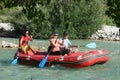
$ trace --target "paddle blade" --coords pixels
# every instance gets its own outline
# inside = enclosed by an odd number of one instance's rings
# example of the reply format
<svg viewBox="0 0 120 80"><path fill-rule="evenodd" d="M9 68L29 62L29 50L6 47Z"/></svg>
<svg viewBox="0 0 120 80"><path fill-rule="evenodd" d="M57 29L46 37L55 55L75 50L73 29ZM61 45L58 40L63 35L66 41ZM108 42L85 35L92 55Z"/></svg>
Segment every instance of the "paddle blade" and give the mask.
<svg viewBox="0 0 120 80"><path fill-rule="evenodd" d="M90 43L85 46L88 48L96 48L96 43L92 42L94 43Z"/></svg>
<svg viewBox="0 0 120 80"><path fill-rule="evenodd" d="M13 60L11 64L15 65L16 63L17 65L18 60L18 56L17 58Z"/></svg>
<svg viewBox="0 0 120 80"><path fill-rule="evenodd" d="M43 68L44 67L48 57L48 56L49 55L45 56L44 60L43 58L42 60L39 64L39 68Z"/></svg>

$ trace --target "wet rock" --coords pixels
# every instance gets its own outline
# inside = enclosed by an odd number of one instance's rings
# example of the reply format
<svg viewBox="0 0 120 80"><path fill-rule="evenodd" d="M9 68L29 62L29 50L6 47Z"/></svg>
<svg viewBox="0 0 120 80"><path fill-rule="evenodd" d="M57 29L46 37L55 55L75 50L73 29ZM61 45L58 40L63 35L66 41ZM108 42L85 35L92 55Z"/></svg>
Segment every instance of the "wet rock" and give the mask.
<svg viewBox="0 0 120 80"><path fill-rule="evenodd" d="M4 48L18 48L18 45L16 44L4 41L1 42L1 47Z"/></svg>
<svg viewBox="0 0 120 80"><path fill-rule="evenodd" d="M97 32L90 37L90 39L99 40L109 40L112 41L110 40L115 41L120 41L120 28L118 28L115 26L113 26L103 25L102 29L97 31Z"/></svg>

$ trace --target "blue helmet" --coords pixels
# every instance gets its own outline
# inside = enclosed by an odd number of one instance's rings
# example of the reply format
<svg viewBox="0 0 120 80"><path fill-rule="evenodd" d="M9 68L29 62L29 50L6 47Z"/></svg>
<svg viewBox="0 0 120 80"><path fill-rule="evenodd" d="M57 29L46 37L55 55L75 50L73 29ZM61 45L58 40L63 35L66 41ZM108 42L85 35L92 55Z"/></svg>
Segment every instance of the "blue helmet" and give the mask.
<svg viewBox="0 0 120 80"><path fill-rule="evenodd" d="M60 35L56 32L53 32L52 35L57 35L55 36Z"/></svg>

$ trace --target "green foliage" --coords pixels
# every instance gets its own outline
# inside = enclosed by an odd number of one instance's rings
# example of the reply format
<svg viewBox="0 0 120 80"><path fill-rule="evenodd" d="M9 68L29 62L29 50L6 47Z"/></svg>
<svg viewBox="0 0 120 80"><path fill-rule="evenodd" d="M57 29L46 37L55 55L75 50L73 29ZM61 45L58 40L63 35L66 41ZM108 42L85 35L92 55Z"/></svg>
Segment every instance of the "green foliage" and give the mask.
<svg viewBox="0 0 120 80"><path fill-rule="evenodd" d="M22 6L22 10L21 10L23 13L19 13L13 15L18 15L18 19L20 16L20 15L24 16L24 20L23 22L21 21L19 21L23 19L20 18L21 19L17 22L17 20L11 22L18 26L15 28L17 32L22 30L21 25L25 27L24 29L27 29L31 31L34 37L35 38L39 38L46 39L50 38L52 32L55 31L57 31L61 36L63 31L67 31L69 32L69 36L70 38L79 39L85 39L89 37L91 35L98 30L103 23L103 19L105 14L106 8L106 1L104 0L33 0L16 0L5 0L5 6L7 7L18 6ZM24 12L25 15L25 17L23 14ZM27 20L26 18L27 16Z"/></svg>
<svg viewBox="0 0 120 80"><path fill-rule="evenodd" d="M22 34L22 31L27 30L25 29L30 30L29 27L30 29L29 24L30 22L27 18L22 12L22 7L13 7L11 8L3 8L0 12L0 22L6 23L10 23L14 24L15 31L13 32L15 32L14 35L15 33L17 38L18 37Z"/></svg>
<svg viewBox="0 0 120 80"><path fill-rule="evenodd" d="M109 18L108 15L104 15L104 16L103 20L104 24L108 25L115 26L114 19L113 20L110 16Z"/></svg>
<svg viewBox="0 0 120 80"><path fill-rule="evenodd" d="M28 1L24 7L24 13L27 15L28 19L32 20L35 25L36 23L35 29L37 30L33 31L37 33L33 33L37 36L36 37L46 38L50 38L48 37L51 36L46 34L51 34L51 32L56 31L58 31L61 35L63 31L66 30L69 32L70 32L70 37L73 38L78 38L80 39L87 38L97 30L98 30L103 22L103 16L105 12L105 4L106 4L104 0L87 0L89 1L81 0L37 0L37 1L29 3ZM38 34L40 35L37 35Z"/></svg>
<svg viewBox="0 0 120 80"><path fill-rule="evenodd" d="M107 12L106 12L108 16L112 17L114 20L114 21L119 28L120 26L120 1L118 0L107 0L108 10Z"/></svg>

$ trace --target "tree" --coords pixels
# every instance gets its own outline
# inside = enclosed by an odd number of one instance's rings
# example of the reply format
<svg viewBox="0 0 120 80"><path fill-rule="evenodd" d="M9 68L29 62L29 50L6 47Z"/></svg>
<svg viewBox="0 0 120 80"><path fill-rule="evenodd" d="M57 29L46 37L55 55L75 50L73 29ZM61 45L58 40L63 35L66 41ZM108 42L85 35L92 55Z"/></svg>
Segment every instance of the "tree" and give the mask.
<svg viewBox="0 0 120 80"><path fill-rule="evenodd" d="M107 0L108 10L107 9L106 14L114 19L114 21L119 28L120 26L120 1L118 0Z"/></svg>
<svg viewBox="0 0 120 80"><path fill-rule="evenodd" d="M58 31L60 35L65 30L69 32L70 33L69 37L71 38L78 39L85 39L87 38L99 29L103 22L103 16L105 13L106 1L104 0L33 0L5 0L6 7L18 6L22 6L22 11L26 16L29 21L27 24L23 24L26 28L27 29L31 30L32 33L35 38L43 38L41 39L49 38L49 37L53 31ZM18 28L20 27L16 27ZM18 30L20 29L16 29Z"/></svg>

